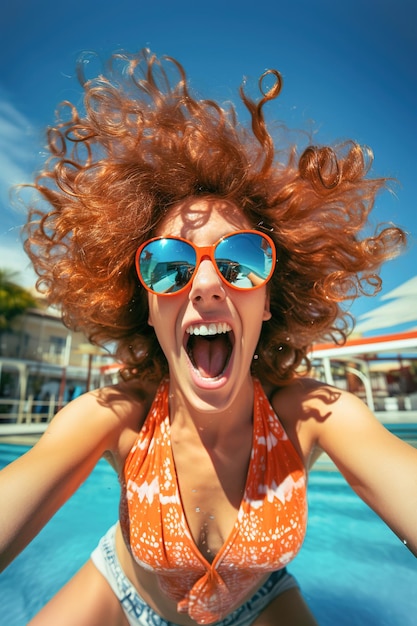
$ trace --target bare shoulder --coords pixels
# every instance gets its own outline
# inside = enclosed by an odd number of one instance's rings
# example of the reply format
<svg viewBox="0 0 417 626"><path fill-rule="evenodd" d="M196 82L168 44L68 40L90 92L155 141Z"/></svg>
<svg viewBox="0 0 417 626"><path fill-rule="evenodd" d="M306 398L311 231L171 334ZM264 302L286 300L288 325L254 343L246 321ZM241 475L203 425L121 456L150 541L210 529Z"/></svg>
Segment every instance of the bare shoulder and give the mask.
<svg viewBox="0 0 417 626"><path fill-rule="evenodd" d="M82 439L82 447L94 449L98 448L118 471L145 419L150 407L158 385L139 380L133 380L105 387L83 394L64 407L54 418L39 443L40 446L56 445L64 441L66 446L80 447L80 439Z"/></svg>
<svg viewBox="0 0 417 626"><path fill-rule="evenodd" d="M291 383L275 390L271 393L272 404L282 418L299 421L315 419L320 422L327 417L341 397L345 392L332 386L314 379L305 377L300 377L294 379Z"/></svg>
<svg viewBox="0 0 417 626"><path fill-rule="evenodd" d="M335 422L339 422L347 418L347 424L353 424L357 419L379 424L373 414L361 399L349 392L311 378L300 377L285 386L275 390L271 395L273 406L282 420L286 424L290 425L295 422L300 429L302 423L309 423L311 428L315 430L318 436L323 430Z"/></svg>
<svg viewBox="0 0 417 626"><path fill-rule="evenodd" d="M100 388L80 397L86 402L91 402L95 405L98 412L109 413L123 428L130 427L137 431L141 426L145 418L156 393L158 383L149 382L145 380L136 379L125 382L121 382L111 386Z"/></svg>
<svg viewBox="0 0 417 626"><path fill-rule="evenodd" d="M363 402L351 393L311 378L299 377L287 385L274 391L271 398L272 405L289 436L304 458L307 468L312 465L323 450L333 457L338 457L338 451L342 444L344 437L353 436L357 429L370 429L370 432L385 430Z"/></svg>

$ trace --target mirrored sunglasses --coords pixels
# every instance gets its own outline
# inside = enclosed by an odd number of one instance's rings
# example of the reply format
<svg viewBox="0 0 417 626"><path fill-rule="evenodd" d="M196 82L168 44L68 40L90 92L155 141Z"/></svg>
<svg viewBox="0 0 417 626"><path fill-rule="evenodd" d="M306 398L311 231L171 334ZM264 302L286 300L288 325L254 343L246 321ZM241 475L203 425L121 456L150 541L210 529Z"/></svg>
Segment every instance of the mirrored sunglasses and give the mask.
<svg viewBox="0 0 417 626"><path fill-rule="evenodd" d="M135 259L137 274L144 287L149 291L158 295L172 295L177 294L188 287L202 259L209 258L224 283L237 290L250 290L259 288L268 282L274 271L276 260L276 252L274 243L268 235L252 230L240 230L223 237L216 244L201 247L183 238L170 236L154 238L145 242L138 248Z"/></svg>

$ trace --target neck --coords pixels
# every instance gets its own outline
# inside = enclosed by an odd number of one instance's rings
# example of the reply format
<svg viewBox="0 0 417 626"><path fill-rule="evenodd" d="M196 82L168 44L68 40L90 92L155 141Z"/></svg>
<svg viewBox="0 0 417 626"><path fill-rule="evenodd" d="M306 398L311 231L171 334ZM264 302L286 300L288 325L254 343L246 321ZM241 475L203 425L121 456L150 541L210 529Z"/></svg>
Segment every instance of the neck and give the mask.
<svg viewBox="0 0 417 626"><path fill-rule="evenodd" d="M250 375L244 381L238 390L225 401L222 397L217 404L216 392L212 392L213 395L209 403L205 401L200 404L194 403L187 398L174 380L170 380L169 408L171 428L180 430L187 429L194 432L208 445L229 434L237 428L242 428L246 425L252 423L253 413L254 392L252 379Z"/></svg>

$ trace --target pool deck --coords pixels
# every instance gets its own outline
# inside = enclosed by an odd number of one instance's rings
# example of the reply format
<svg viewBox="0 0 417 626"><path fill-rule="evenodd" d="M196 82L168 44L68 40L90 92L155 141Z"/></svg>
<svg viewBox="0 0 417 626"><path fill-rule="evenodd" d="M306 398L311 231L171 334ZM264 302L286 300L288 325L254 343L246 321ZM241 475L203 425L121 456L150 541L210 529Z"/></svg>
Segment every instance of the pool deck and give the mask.
<svg viewBox="0 0 417 626"><path fill-rule="evenodd" d="M384 411L375 413L378 419L391 430L391 429L400 437L403 430L405 434L404 439L412 445L417 448L417 411ZM35 444L47 427L47 423L33 423L29 424L6 424L0 425L0 443L7 443L17 445L31 446ZM313 471L334 471L337 469L333 462L327 455L323 453L313 466Z"/></svg>

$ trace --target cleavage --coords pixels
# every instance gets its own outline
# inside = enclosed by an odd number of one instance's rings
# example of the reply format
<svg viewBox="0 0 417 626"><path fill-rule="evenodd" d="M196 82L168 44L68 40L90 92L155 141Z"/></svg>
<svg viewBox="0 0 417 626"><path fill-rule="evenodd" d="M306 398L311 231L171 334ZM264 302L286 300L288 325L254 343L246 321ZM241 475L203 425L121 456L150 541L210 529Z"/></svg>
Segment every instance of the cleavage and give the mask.
<svg viewBox="0 0 417 626"><path fill-rule="evenodd" d="M220 453L214 449L209 451L201 443L193 445L185 441L186 437L172 443L172 450L179 492L186 521L195 545L201 554L207 561L212 562L227 541L233 530L244 494L251 451L252 434L250 431L250 438L246 437L246 444L226 454Z"/></svg>

